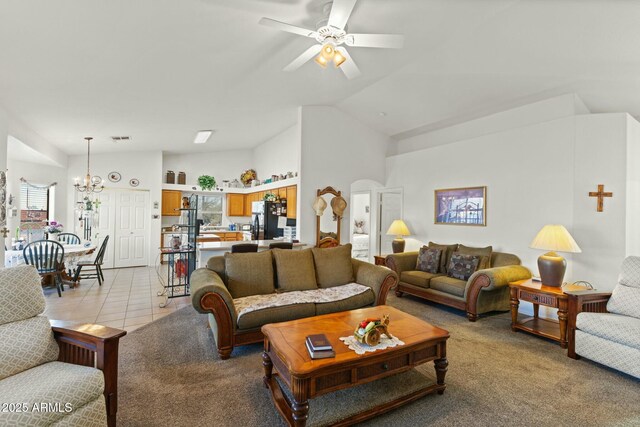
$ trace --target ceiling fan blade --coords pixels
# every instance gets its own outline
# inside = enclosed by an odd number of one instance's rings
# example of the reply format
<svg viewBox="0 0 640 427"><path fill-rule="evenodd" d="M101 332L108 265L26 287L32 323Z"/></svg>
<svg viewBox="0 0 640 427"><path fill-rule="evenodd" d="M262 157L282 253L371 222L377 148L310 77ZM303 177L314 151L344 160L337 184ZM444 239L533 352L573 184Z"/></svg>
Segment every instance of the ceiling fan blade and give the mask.
<svg viewBox="0 0 640 427"><path fill-rule="evenodd" d="M359 47L386 48L402 48L404 41L404 35L388 34L348 34L344 41L348 46Z"/></svg>
<svg viewBox="0 0 640 427"><path fill-rule="evenodd" d="M306 50L283 69L283 71L293 71L297 69L316 55L320 52L322 46L318 44L312 46Z"/></svg>
<svg viewBox="0 0 640 427"><path fill-rule="evenodd" d="M260 19L259 24L266 26L272 27L280 30L307 37L315 38L318 32L299 27L278 21L268 18L264 17Z"/></svg>
<svg viewBox="0 0 640 427"><path fill-rule="evenodd" d="M349 54L347 50L342 47L339 47L335 49L340 52L346 59L339 67L343 72L348 79L352 79L360 76L362 74L352 58Z"/></svg>
<svg viewBox="0 0 640 427"><path fill-rule="evenodd" d="M333 3L327 25L343 30L351 14L357 0L333 0Z"/></svg>

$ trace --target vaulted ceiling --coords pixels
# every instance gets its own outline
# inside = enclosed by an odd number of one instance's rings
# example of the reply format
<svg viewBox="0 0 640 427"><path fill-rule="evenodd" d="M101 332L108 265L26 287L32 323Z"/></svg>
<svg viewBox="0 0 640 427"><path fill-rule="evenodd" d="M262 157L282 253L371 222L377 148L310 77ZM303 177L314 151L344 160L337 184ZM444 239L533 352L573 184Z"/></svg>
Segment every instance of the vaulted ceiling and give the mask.
<svg viewBox="0 0 640 427"><path fill-rule="evenodd" d="M95 136L94 151L159 149L174 152L210 151L252 147L296 123L298 105L333 105L395 139L454 124L530 101L576 91L593 112L629 112L640 117L640 56L637 51L640 44L640 2L629 0L359 0L349 23L350 32L405 33L405 48L397 51L361 48L349 49L364 75L349 81L336 69L321 70L313 61L291 74L281 69L315 41L258 25L263 16L311 28L322 18L322 9L327 0L0 0L0 103L34 131L70 155L85 152L84 136ZM208 144L196 146L192 141L197 129L217 129ZM110 136L131 135L132 142L113 144Z"/></svg>

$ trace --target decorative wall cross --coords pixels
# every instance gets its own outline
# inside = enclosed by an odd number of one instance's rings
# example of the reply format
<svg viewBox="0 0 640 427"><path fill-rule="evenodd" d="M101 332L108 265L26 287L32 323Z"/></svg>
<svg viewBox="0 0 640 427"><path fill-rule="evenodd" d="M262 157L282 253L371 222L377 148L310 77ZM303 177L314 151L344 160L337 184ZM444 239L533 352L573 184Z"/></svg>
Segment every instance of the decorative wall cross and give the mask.
<svg viewBox="0 0 640 427"><path fill-rule="evenodd" d="M599 184L601 185L598 185L598 191L596 192L589 192L589 196L592 197L597 197L597 212L603 212L604 200L605 197L613 197L613 193L611 192L604 192L604 185Z"/></svg>

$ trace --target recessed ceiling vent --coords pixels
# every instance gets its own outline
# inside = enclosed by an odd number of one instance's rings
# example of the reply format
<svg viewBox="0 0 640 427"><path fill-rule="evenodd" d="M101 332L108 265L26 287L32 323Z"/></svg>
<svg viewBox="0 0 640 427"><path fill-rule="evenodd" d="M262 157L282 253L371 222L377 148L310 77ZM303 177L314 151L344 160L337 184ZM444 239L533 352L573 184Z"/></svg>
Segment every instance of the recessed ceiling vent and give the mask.
<svg viewBox="0 0 640 427"><path fill-rule="evenodd" d="M131 137L129 136L112 136L111 138L114 143L124 142L128 142L131 141Z"/></svg>

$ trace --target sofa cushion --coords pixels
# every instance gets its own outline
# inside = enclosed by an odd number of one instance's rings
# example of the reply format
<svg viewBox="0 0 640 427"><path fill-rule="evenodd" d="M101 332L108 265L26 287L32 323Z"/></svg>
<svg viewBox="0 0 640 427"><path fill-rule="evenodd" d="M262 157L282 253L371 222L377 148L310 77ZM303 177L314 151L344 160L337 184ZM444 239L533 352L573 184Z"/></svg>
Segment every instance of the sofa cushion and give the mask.
<svg viewBox="0 0 640 427"><path fill-rule="evenodd" d="M346 284L354 281L354 275L351 257L352 246L350 243L332 248L311 248L313 255L315 264L317 283L318 287L323 288L327 288Z"/></svg>
<svg viewBox="0 0 640 427"><path fill-rule="evenodd" d="M598 313L582 312L577 315L576 322L577 329L604 339L638 349L640 349L640 319L633 317L610 313Z"/></svg>
<svg viewBox="0 0 640 427"><path fill-rule="evenodd" d="M435 274L415 270L417 271L405 271L401 272L400 277L400 281L413 285L425 288L429 288L430 284L430 280L433 278L443 276L440 274Z"/></svg>
<svg viewBox="0 0 640 427"><path fill-rule="evenodd" d="M0 381L0 395L4 402L26 403L31 407L45 403L57 404L63 408L68 404L75 410L102 397L104 390L104 377L103 372L95 368L54 361L33 368L12 376ZM12 425L48 425L68 415L61 411L30 411L13 414ZM107 412L103 405L103 411Z"/></svg>
<svg viewBox="0 0 640 427"><path fill-rule="evenodd" d="M367 292L352 296L346 299L332 302L318 303L315 304L316 310L316 315L332 313L362 308L374 304L375 300L375 294L370 288Z"/></svg>
<svg viewBox="0 0 640 427"><path fill-rule="evenodd" d="M239 318L237 323L239 329L243 330L257 328L269 323L274 323L286 321L315 316L316 309L314 303L302 303L283 306L273 307L266 308L246 313Z"/></svg>
<svg viewBox="0 0 640 427"><path fill-rule="evenodd" d="M630 256L625 259L621 267L621 274L620 272L618 283L629 287L640 288L640 257L636 256Z"/></svg>
<svg viewBox="0 0 640 427"><path fill-rule="evenodd" d="M435 277L430 281L430 288L453 295L460 297L464 297L464 294L467 282L453 277L443 276Z"/></svg>
<svg viewBox="0 0 640 427"><path fill-rule="evenodd" d="M448 269L448 276L465 281L468 280L471 275L477 271L481 258L479 255L465 255L457 252L452 255Z"/></svg>
<svg viewBox="0 0 640 427"><path fill-rule="evenodd" d="M459 245L457 251L458 253L466 255L476 255L480 257L480 261L478 269L484 269L491 268L491 264L492 246L488 246L483 248L479 248L469 247L463 245Z"/></svg>
<svg viewBox="0 0 640 427"><path fill-rule="evenodd" d="M227 279L227 286L233 298L238 298L251 295L266 294L275 292L272 254L270 250L256 253L225 253L225 272Z"/></svg>
<svg viewBox="0 0 640 427"><path fill-rule="evenodd" d="M416 266L416 270L435 274L438 273L441 258L442 254L442 250L433 248L429 249L428 247L424 246L419 250Z"/></svg>
<svg viewBox="0 0 640 427"><path fill-rule="evenodd" d="M614 289L610 298L607 304L607 310L612 313L628 316L631 316L640 319L640 288L626 286L619 283Z"/></svg>
<svg viewBox="0 0 640 427"><path fill-rule="evenodd" d="M297 250L273 249L273 256L275 260L278 283L278 292L284 292L317 289L316 276L313 257L311 249Z"/></svg>
<svg viewBox="0 0 640 427"><path fill-rule="evenodd" d="M2 269L0 272L0 325L33 317L43 313L45 306L45 301L41 285L41 279L35 267L28 265L23 265L12 268Z"/></svg>
<svg viewBox="0 0 640 427"><path fill-rule="evenodd" d="M0 382L6 378L47 362L58 360L59 348L54 338L49 320L43 316L36 316L31 318L0 325Z"/></svg>
<svg viewBox="0 0 640 427"><path fill-rule="evenodd" d="M439 244L433 242L429 242L428 248L433 249L440 249L442 252L438 273L445 274L448 272L448 265L453 252L455 252L458 246L458 244L449 245L445 245Z"/></svg>

